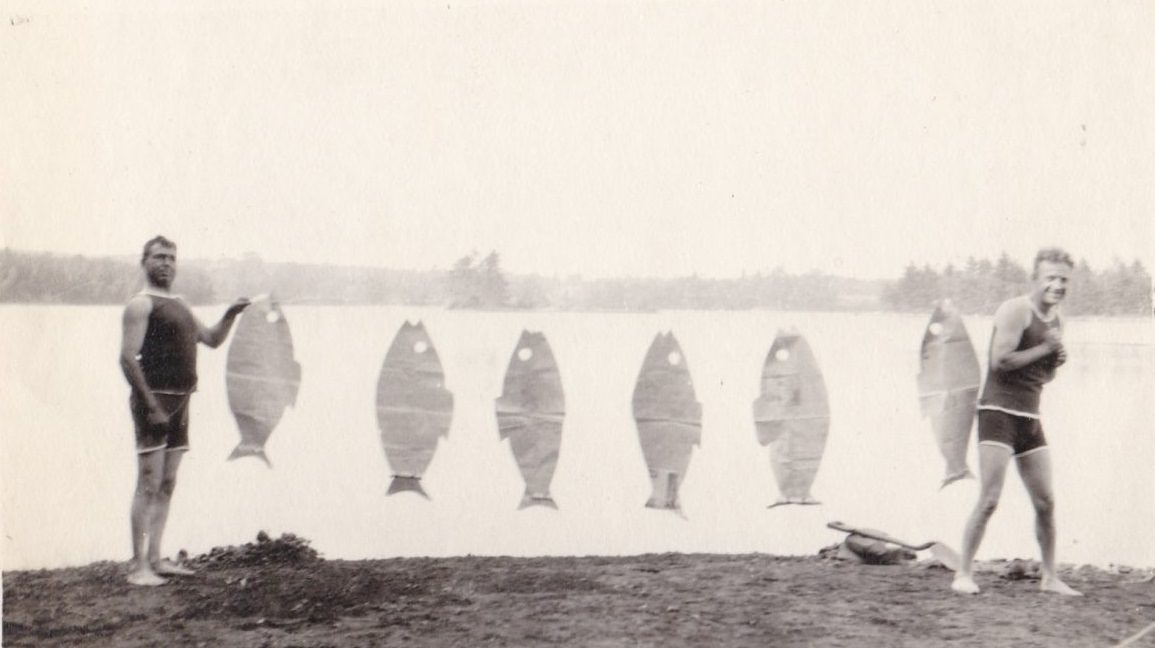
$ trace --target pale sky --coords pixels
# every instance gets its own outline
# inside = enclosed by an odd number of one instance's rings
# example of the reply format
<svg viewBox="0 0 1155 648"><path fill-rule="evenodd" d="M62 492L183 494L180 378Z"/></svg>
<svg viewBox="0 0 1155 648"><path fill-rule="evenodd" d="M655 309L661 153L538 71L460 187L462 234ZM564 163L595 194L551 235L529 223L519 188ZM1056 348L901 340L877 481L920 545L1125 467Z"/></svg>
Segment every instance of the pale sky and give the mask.
<svg viewBox="0 0 1155 648"><path fill-rule="evenodd" d="M1155 270L1155 2L906 2L616 3L300 2L32 2L8 0L0 25L0 247L97 255L132 255L154 233L175 239L184 258L236 257L253 251L267 260L446 269L470 249L500 251L505 269L518 273L727 277L779 267L865 277L897 277L908 261L937 265L1007 252L1026 265L1040 245L1060 244L1097 267L1138 258Z"/></svg>

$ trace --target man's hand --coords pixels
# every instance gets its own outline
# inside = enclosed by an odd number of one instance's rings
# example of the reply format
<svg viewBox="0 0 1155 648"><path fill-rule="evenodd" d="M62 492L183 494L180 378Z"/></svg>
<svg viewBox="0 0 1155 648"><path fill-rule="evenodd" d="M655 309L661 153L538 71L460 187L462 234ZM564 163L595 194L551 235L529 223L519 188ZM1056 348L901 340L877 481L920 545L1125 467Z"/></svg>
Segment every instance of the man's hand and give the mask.
<svg viewBox="0 0 1155 648"><path fill-rule="evenodd" d="M233 319L252 303L248 298L243 297L236 300L227 310L225 314L225 318Z"/></svg>
<svg viewBox="0 0 1155 648"><path fill-rule="evenodd" d="M154 406L150 407L147 418L149 425L161 425L165 424L169 421L170 415L159 404Z"/></svg>
<svg viewBox="0 0 1155 648"><path fill-rule="evenodd" d="M1058 367L1066 362L1067 356L1062 340L1062 333L1060 329L1056 328L1049 328L1045 334L1045 342L1051 353L1055 355L1054 366Z"/></svg>

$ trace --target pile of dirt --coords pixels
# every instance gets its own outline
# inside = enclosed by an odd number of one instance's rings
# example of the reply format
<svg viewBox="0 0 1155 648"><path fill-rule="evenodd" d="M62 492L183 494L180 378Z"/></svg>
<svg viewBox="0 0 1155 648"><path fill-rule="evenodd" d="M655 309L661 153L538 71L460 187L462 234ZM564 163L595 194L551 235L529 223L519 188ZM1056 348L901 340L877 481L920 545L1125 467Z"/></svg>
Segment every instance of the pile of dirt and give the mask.
<svg viewBox="0 0 1155 648"><path fill-rule="evenodd" d="M208 553L197 556L188 563L195 568L201 569L207 568L249 567L267 565L303 565L320 561L320 556L316 550L311 547L308 540L287 532L274 540L270 539L266 532L262 531L257 534L256 543L247 543L240 546L214 547Z"/></svg>
<svg viewBox="0 0 1155 648"><path fill-rule="evenodd" d="M390 581L378 573L342 561L324 561L307 540L288 532L273 540L262 530L254 542L239 546L217 547L187 562L217 587L189 586L186 581L175 581L184 606L176 616L186 619L231 618L250 618L254 624L280 621L303 620L314 623L327 623L344 616L359 616L383 597L420 590L420 582Z"/></svg>

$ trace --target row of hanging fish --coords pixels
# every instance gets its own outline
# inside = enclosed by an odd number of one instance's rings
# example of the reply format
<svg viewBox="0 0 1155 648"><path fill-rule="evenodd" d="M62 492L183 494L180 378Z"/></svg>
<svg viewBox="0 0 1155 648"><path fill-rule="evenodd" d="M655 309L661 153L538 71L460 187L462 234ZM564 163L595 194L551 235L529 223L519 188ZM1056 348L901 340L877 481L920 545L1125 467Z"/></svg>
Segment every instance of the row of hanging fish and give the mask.
<svg viewBox="0 0 1155 648"><path fill-rule="evenodd" d="M830 424L829 404L822 374L806 339L792 328L778 333L763 364L760 395L752 404L758 443L767 446L780 497L772 506L818 504L810 492L824 452ZM386 354L377 384L376 413L384 451L393 474L388 494L410 491L425 495L420 480L433 458L440 439L448 435L454 410L454 395L447 390L440 358L422 323L403 323ZM263 447L287 407L295 405L301 378L287 321L275 298L256 298L241 317L227 356L226 383L229 404L240 430L241 442L228 458L255 456L270 464ZM556 361L543 333L523 331L506 370L502 394L494 404L500 439L508 441L526 486L520 508L535 505L557 508L549 489L558 461L565 414L565 397ZM694 446L700 445L702 412L684 355L672 332L657 334L645 357L633 393L632 410L653 489L646 507L680 510L678 491L687 473ZM978 361L958 312L945 300L936 307L922 339L918 392L923 416L928 418L948 467L944 485L971 475L965 461L979 383Z"/></svg>
<svg viewBox="0 0 1155 648"><path fill-rule="evenodd" d="M438 355L422 324L405 323L396 335L382 367L377 390L378 421L386 456L394 475L388 493L410 490L425 494L419 483L441 439L449 433L454 399L444 386L444 377ZM802 336L792 331L778 335L763 369L763 394L753 403L759 442L770 447L773 468L783 497L778 503L812 504L810 492L824 448L829 422L825 388L812 353ZM565 413L565 397L557 365L544 334L524 330L506 368L502 394L494 404L500 438L508 440L526 487L519 508L535 505L557 508L549 489L559 457ZM672 333L657 334L645 357L633 392L632 407L640 444L653 486L646 507L679 510L678 489L686 476L694 446L700 445L702 412L682 350Z"/></svg>

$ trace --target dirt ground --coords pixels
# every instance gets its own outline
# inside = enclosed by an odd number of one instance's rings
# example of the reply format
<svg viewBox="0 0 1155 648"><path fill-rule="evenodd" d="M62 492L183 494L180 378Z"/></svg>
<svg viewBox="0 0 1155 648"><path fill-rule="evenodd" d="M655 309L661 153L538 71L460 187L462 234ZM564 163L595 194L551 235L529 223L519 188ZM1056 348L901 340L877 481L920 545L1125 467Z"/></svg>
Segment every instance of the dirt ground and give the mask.
<svg viewBox="0 0 1155 648"><path fill-rule="evenodd" d="M303 539L288 535L235 547L218 548L188 561L199 572L155 588L132 587L125 582L126 565L106 562L78 568L3 573L3 646L256 646L279 647L360 646L681 646L1113 646L1155 621L1155 585L1151 570L1066 568L1063 577L1087 594L1078 600L1039 592L1031 563L988 563L977 577L984 594L967 598L949 591L951 573L936 564L866 565L820 556L662 554L622 557L474 557L356 561L322 561ZM1155 631L1130 645L1155 646Z"/></svg>

